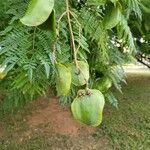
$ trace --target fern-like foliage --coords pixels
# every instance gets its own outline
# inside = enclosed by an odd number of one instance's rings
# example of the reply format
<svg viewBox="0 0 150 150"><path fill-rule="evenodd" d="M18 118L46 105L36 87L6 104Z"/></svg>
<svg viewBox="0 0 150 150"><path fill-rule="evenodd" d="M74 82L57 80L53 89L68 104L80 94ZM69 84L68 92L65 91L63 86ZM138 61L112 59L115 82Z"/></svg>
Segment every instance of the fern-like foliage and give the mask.
<svg viewBox="0 0 150 150"><path fill-rule="evenodd" d="M118 32L118 38L122 40L122 41L125 45L123 46L127 46L127 50L128 49L130 53L134 53L136 50L135 43L134 42L134 38L132 34L129 25L128 27L128 23L124 16L122 15L120 23L117 28Z"/></svg>
<svg viewBox="0 0 150 150"><path fill-rule="evenodd" d="M56 13L57 27L57 35L53 31L49 31L42 28L42 26L34 27L27 27L21 24L19 20L23 15L27 7L29 0L7 0L2 2L0 9L0 16L3 20L0 26L0 62L1 66L5 67L5 71L7 75L5 80L0 81L3 86L6 79L10 95L6 99L4 106L9 106L14 102L12 106L16 107L23 105L30 100L34 99L37 96L45 94L49 86L55 91L57 77L57 70L54 64L58 62L66 65L74 61L74 52L72 48L70 32L67 18L65 1L55 1L55 5L54 8ZM125 82L124 77L124 73L122 66L132 55L136 50L134 38L128 23L131 16L136 16L140 21L142 17L141 9L140 8L141 4L139 0L85 0L79 1L73 0L69 0L70 18L74 40L75 47L77 50L77 59L88 62L90 69L90 88L92 88L94 82L103 76L107 76L113 83L116 88L121 92L121 81ZM106 12L106 8L111 9L119 5L120 13L121 13L119 22L111 29L106 29L103 22ZM85 87L76 87L72 85L68 96L60 97L60 101L64 103L70 103L76 95L77 90ZM112 93L109 90L105 95L106 99L114 105L117 106L117 102ZM110 18L111 21L116 18ZM20 91L17 94L16 91Z"/></svg>
<svg viewBox="0 0 150 150"><path fill-rule="evenodd" d="M51 47L53 40L53 36L48 36L52 33L50 33L46 31L45 32L35 28L27 28L23 26L19 23L14 23L11 30L6 33L5 37L0 43L1 47L0 54L2 56L0 60L2 66L7 66L5 70L7 72L8 80L11 80L10 87L13 91L16 90L20 91L26 97L31 100L37 96L38 95L44 95L47 90L50 83L49 82L50 77L53 75L54 69L53 61L52 56L52 47ZM13 74L9 74L9 72L13 72ZM13 98L16 99L16 97Z"/></svg>
<svg viewBox="0 0 150 150"><path fill-rule="evenodd" d="M142 13L140 7L140 3L141 5L140 0L122 0L122 2L125 6L125 13L127 13L127 17L129 17L133 11L135 15L135 16L141 19L140 20L142 19Z"/></svg>

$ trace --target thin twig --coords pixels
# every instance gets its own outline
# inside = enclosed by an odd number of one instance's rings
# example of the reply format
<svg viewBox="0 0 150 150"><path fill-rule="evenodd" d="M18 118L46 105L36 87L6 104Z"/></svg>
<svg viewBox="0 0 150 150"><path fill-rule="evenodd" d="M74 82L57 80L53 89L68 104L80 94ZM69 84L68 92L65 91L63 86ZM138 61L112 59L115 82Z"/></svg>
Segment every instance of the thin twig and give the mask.
<svg viewBox="0 0 150 150"><path fill-rule="evenodd" d="M60 22L64 16L65 16L67 12L65 11L59 18L57 22L57 36L59 36L59 34Z"/></svg>
<svg viewBox="0 0 150 150"><path fill-rule="evenodd" d="M73 29L72 28L70 14L77 20L74 16L75 15L71 14L71 11L69 9L69 4L68 0L66 0L66 10L68 22L69 28L70 37L71 43L71 47L73 51L74 55L75 64L78 70L83 76L86 83L86 89L88 89L88 81L86 79L84 74L79 66L77 59L77 53L75 45L75 41L73 33ZM78 21L76 22L80 24ZM79 50L79 45L78 48Z"/></svg>
<svg viewBox="0 0 150 150"><path fill-rule="evenodd" d="M74 19L75 19L77 24L78 24L79 30L79 34L78 45L76 51L76 56L80 47L80 43L81 35L81 25L75 16L72 12L71 10L70 13Z"/></svg>
<svg viewBox="0 0 150 150"><path fill-rule="evenodd" d="M56 46L59 39L60 26L60 22L65 15L66 15L66 10L59 18L57 22L57 27L56 34L56 38L52 46L53 51L54 63L57 63L56 58L56 47L58 46Z"/></svg>
<svg viewBox="0 0 150 150"><path fill-rule="evenodd" d="M75 63L78 68L78 66L76 52L75 42L73 33L73 29L72 28L70 15L69 4L68 0L66 0L66 10L68 22L69 28L70 37L72 50L73 50Z"/></svg>
<svg viewBox="0 0 150 150"><path fill-rule="evenodd" d="M36 49L35 48L35 42L36 32L36 28L35 26L33 33L33 35L32 46L32 50Z"/></svg>

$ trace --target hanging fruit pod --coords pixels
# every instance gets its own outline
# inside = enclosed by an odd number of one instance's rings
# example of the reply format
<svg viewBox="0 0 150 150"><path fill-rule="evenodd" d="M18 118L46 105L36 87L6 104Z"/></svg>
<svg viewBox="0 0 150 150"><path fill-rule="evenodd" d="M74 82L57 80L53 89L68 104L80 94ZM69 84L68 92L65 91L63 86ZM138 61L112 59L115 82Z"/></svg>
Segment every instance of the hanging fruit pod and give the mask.
<svg viewBox="0 0 150 150"><path fill-rule="evenodd" d="M50 15L53 9L54 5L54 0L30 0L28 7L28 8L24 17L19 20L25 25L30 26L36 26L40 25L46 21Z"/></svg>
<svg viewBox="0 0 150 150"><path fill-rule="evenodd" d="M89 66L86 62L82 61L77 61L78 65L78 68L75 63L76 62L71 63L69 66L70 72L71 70L72 78L72 83L76 86L81 86L86 84L86 83L89 79Z"/></svg>
<svg viewBox="0 0 150 150"><path fill-rule="evenodd" d="M93 86L96 90L97 89L103 93L107 92L110 87L112 86L112 82L109 78L104 76L105 77L99 78L101 79L96 80Z"/></svg>
<svg viewBox="0 0 150 150"><path fill-rule="evenodd" d="M50 15L48 19L42 24L38 27L42 29L42 30L51 31L55 33L56 33L56 17L55 10L53 10Z"/></svg>
<svg viewBox="0 0 150 150"><path fill-rule="evenodd" d="M57 72L57 78L56 85L57 95L60 96L66 96L68 93L70 89L71 83L71 74L69 69L65 66L59 63L56 64Z"/></svg>
<svg viewBox="0 0 150 150"><path fill-rule="evenodd" d="M111 29L115 27L120 21L121 19L121 14L122 16L121 11L121 6L119 2L116 6L109 6L108 11L105 12L107 12L105 16L104 17L103 24L106 30L107 29Z"/></svg>
<svg viewBox="0 0 150 150"><path fill-rule="evenodd" d="M95 126L93 127L99 126L102 121L102 118L103 110L105 102L103 94L98 90L93 89L90 89L86 90L79 90L78 93L77 97L74 99L71 105L71 108L74 118L80 122L88 125Z"/></svg>

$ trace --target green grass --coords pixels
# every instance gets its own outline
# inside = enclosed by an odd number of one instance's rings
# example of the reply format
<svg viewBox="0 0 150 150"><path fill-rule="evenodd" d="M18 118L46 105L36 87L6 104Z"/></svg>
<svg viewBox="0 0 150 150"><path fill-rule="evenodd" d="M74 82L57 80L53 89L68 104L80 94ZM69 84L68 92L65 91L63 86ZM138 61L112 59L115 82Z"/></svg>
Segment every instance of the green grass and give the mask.
<svg viewBox="0 0 150 150"><path fill-rule="evenodd" d="M118 110L108 105L105 108L105 112L102 125L97 131L97 132L91 135L84 135L76 137L60 135L52 133L46 134L41 131L35 132L32 134L26 135L27 132L28 134L29 128L25 121L27 113L30 116L30 111L25 110L17 113L14 115L7 115L0 118L0 126L4 131L5 133L3 137L0 137L0 150L58 150L70 150L71 148L74 150L120 150L150 150L150 73L142 74L132 74L128 76L128 85L123 85L123 95L115 91L115 94L119 100L119 108ZM104 140L108 143L103 145L102 141Z"/></svg>
<svg viewBox="0 0 150 150"><path fill-rule="evenodd" d="M120 94L116 92L116 94L115 94L119 100L119 109L115 110L109 107L106 108L106 111L108 111L107 115L104 116L104 119L102 127L99 131L99 134L102 135L102 134L107 138L108 138L110 143L112 147L112 149L125 150L150 150L150 74L131 74L133 75L128 75L128 85L124 86L123 90L123 94Z"/></svg>

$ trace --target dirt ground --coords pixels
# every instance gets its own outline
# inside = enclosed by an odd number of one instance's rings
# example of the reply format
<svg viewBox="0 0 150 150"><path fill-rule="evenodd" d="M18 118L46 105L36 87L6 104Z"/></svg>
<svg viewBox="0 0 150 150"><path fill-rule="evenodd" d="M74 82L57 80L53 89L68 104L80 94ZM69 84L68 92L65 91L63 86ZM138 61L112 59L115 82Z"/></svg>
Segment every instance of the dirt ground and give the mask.
<svg viewBox="0 0 150 150"><path fill-rule="evenodd" d="M6 147L11 150L28 150L32 149L31 144L25 146L28 148L22 148L21 145L25 145L26 142L34 140L34 138L38 138L37 140L42 141L42 145L39 146L39 141L36 141L35 145L38 145L36 149L41 150L93 150L97 150L101 149L103 150L107 150L108 146L108 140L103 137L101 138L94 138L96 131L97 133L97 128L91 127L80 123L76 121L73 117L71 113L70 107L60 105L58 98L50 95L45 98L42 97L35 101L30 105L26 106L25 111L19 114L17 112L16 116L7 116L5 123L5 118L2 123L0 121L0 143L1 139L5 140ZM8 138L12 138L17 147L11 146L11 143L7 143L6 140L11 140ZM6 122L8 126L7 129L3 128ZM51 145L46 147L45 141L49 143L46 143ZM3 132L6 130L10 130L5 133ZM8 117L12 119L8 121ZM0 149L1 150L1 146Z"/></svg>
<svg viewBox="0 0 150 150"><path fill-rule="evenodd" d="M58 99L54 97L45 99L41 99L35 102L35 104L38 109L33 112L32 111L32 115L28 117L27 122L30 127L31 128L35 129L44 124L44 125L48 125L47 126L45 129L48 131L46 132L52 132L64 135L68 135L78 136L78 135L86 133L86 134L90 134L95 132L96 128L83 125L79 123L75 120L74 119L72 115L69 107L65 106L64 107L60 105Z"/></svg>
<svg viewBox="0 0 150 150"><path fill-rule="evenodd" d="M150 93L150 73L147 71L142 74L142 70L134 72L134 73L129 70L128 71L127 79L128 83L123 89L123 94L116 93L116 95L119 100L119 109L117 110L108 104L105 108L103 122L100 128L95 128L91 127L81 124L74 119L71 114L70 107L60 105L58 99L51 95L46 96L48 97L41 98L25 107L25 109L18 112L14 114L10 114L3 117L0 116L0 150L137 150L138 148L142 150L149 150L150 146L150 139L148 140L150 136L150 122L149 115L150 105L149 101Z"/></svg>

